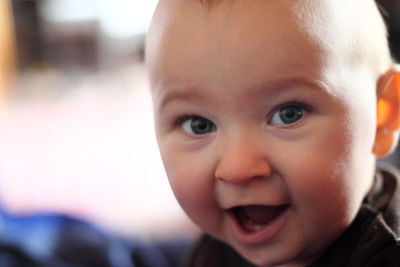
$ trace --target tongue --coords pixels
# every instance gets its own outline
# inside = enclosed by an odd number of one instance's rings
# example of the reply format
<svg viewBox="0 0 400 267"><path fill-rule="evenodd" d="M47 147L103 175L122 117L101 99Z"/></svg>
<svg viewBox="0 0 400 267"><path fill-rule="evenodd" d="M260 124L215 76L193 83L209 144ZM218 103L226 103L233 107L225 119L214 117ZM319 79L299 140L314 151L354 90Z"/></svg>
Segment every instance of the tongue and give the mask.
<svg viewBox="0 0 400 267"><path fill-rule="evenodd" d="M239 210L240 217L242 217L242 219L246 219L251 221L252 223L260 225L264 225L268 223L274 219L285 207L285 205L277 206L264 206L255 205L251 206L248 206L240 207Z"/></svg>

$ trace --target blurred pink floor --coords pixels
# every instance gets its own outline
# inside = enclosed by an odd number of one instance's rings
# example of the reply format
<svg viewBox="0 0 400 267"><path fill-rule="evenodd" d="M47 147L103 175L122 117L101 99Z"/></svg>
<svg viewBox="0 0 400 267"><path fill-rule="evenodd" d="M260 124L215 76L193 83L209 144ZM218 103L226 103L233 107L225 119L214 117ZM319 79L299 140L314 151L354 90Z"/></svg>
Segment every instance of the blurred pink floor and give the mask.
<svg viewBox="0 0 400 267"><path fill-rule="evenodd" d="M122 234L135 234L166 235L191 231L191 226L178 206L169 187L158 152L153 130L153 122L150 96L143 69L126 69L115 77L91 77L69 92L57 97L31 97L27 99L13 99L0 112L0 198L2 205L16 213L30 213L38 211L59 211L87 218ZM36 82L36 86L51 86L55 84L40 83L40 79L29 82Z"/></svg>

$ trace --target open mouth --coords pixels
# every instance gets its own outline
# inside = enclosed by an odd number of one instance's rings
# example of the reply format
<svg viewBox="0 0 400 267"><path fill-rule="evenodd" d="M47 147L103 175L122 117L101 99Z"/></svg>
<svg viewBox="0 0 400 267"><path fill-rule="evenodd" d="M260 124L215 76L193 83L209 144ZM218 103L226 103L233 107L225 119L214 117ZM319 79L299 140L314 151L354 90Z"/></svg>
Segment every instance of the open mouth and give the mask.
<svg viewBox="0 0 400 267"><path fill-rule="evenodd" d="M289 207L286 203L285 205L271 206L257 205L241 206L235 207L230 210L234 217L237 221L244 231L251 233L260 231L273 221Z"/></svg>

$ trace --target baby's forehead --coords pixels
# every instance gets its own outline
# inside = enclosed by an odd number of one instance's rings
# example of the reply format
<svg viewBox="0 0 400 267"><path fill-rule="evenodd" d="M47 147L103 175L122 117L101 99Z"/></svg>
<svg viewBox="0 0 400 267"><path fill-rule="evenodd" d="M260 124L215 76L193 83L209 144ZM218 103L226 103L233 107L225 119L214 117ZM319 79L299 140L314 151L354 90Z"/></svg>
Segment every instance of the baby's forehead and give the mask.
<svg viewBox="0 0 400 267"><path fill-rule="evenodd" d="M222 20L228 23L230 17L237 21L241 21L251 16L254 22L261 24L270 21L271 16L280 24L284 26L286 21L296 18L298 24L304 25L317 24L321 26L325 26L330 23L347 26L344 28L363 27L370 25L368 22L376 23L377 8L373 0L267 0L160 0L158 8L155 17L162 16L166 19L162 21L165 25L176 22L182 24L193 22L196 18L204 21L216 23ZM368 18L368 20L363 20L363 18ZM278 13L283 16L277 16Z"/></svg>
<svg viewBox="0 0 400 267"><path fill-rule="evenodd" d="M186 59L190 59L196 54L196 50L188 47L184 50L184 43L197 44L201 46L207 45L213 42L228 49L236 45L239 57L241 45L246 42L257 44L257 40L268 43L268 38L278 38L284 48L290 49L301 46L305 41L313 43L315 53L322 49L330 50L327 56L342 53L342 60L349 60L355 63L367 62L369 66L373 67L376 74L385 70L390 59L385 33L385 28L373 0L240 0L228 0L212 1L188 0L161 0L154 18L147 44L147 57L151 62L153 58L162 59L162 57L154 57L154 55L163 56L168 49L170 57L164 60L175 61L170 55L183 55L187 53ZM260 50L265 48L262 45L253 47ZM153 53L155 50L162 53ZM251 35L252 31L258 33Z"/></svg>

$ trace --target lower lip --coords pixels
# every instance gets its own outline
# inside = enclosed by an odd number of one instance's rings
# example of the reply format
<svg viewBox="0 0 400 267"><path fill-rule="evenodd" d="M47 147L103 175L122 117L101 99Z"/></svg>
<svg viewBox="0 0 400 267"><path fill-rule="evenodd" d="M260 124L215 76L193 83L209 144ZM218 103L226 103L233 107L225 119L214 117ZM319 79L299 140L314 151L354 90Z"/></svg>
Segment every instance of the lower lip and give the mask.
<svg viewBox="0 0 400 267"><path fill-rule="evenodd" d="M229 215L229 223L233 229L233 233L236 239L243 244L252 245L263 242L266 242L274 237L280 230L283 226L288 216L290 207L288 206L285 210L264 227L262 230L254 232L245 231L238 221L232 213L228 213Z"/></svg>

